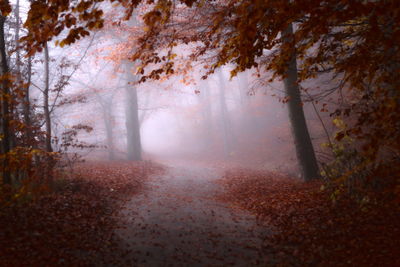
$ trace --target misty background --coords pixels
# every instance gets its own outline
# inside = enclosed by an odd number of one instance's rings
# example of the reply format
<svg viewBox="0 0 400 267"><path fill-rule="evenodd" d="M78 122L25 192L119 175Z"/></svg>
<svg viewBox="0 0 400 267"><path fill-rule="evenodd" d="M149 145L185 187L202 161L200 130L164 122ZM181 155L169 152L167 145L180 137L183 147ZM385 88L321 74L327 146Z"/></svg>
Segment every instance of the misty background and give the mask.
<svg viewBox="0 0 400 267"><path fill-rule="evenodd" d="M157 80L139 83L138 62L129 61L129 56L135 49L136 39L143 30L139 13L129 21L117 24L106 21L105 27L74 45L61 48L53 42L48 42L49 62L49 99L53 151L66 150L71 153L78 153L86 159L106 159L115 161L160 158L208 160L219 162L230 162L293 174L299 173L291 133L282 81L267 82L271 75L259 69L251 69L230 78L231 66L227 65L205 79L201 79L208 67L206 62L193 63L188 56L190 47L180 46L174 49L174 60L178 63L175 73ZM330 120L329 113L321 112L323 106L314 101L316 96L304 95L305 102L304 107L313 142L319 159L323 160L326 153L321 145L326 142L335 130L331 123L327 127L324 122ZM42 106L44 101L45 67L44 52L36 54L32 61L32 76L29 96L35 113L43 117ZM104 5L107 17L111 18L118 14L118 8ZM28 3L23 0L20 4L21 22L24 18ZM76 139L70 140L66 136L71 129L78 129ZM9 39L15 38L10 25ZM324 84L319 79L318 84Z"/></svg>

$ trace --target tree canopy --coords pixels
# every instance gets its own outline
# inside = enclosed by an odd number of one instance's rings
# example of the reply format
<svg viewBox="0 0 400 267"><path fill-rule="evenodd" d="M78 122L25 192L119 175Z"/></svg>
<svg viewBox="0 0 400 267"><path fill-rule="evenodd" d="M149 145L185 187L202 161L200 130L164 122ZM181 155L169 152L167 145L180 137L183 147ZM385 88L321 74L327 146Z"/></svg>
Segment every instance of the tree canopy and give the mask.
<svg viewBox="0 0 400 267"><path fill-rule="evenodd" d="M286 127L267 132L270 121L283 121L274 106L265 108L269 103L257 95L252 103L243 95L252 81L259 90L275 83L285 90L281 101L287 104L298 161L305 181L322 178L307 184L291 178L300 176L297 167L288 178L273 172L266 173L246 170L227 172L222 180L229 201L277 227L274 247L293 264L343 263L361 265L396 262L398 253L400 182L400 8L398 0L87 0L30 0L26 18L20 19L20 0L11 6L9 0L1 0L0 5L0 187L0 221L6 230L0 242L9 246L0 256L8 254L9 265L18 265L19 257L38 243L23 242L12 234L25 232L31 240L41 237L28 227L51 229L42 238L54 237L63 226L76 221L82 228L71 228L74 235L69 244L80 244L80 235L91 225L103 230L98 233L108 234L112 232L109 210L117 210L121 207L105 200L140 186L131 184L136 175L146 177L151 170L146 162L137 162L138 168L126 169L132 162L142 160L141 136L139 108L137 85L155 86L151 80L165 81L172 76L170 90L181 78L187 98L196 104L178 111L189 118L190 124L181 123L179 139L190 139L176 144L202 143L192 151L206 151L203 156L224 156L223 165L250 146L255 146L239 156L253 162L258 151L257 168L271 168L279 150L288 150L280 156L291 166L293 150L276 146L268 138L275 135L285 141L291 140ZM113 109L121 111L111 94L100 94L100 91L124 89L126 94L117 96L127 102L125 119L127 165L82 165L82 177L94 179L88 182L78 179L67 181L63 193L57 192L57 184L64 176L63 166L77 160L77 149L96 147L77 140L79 131L91 132L93 128L85 124L67 125L59 132L52 131L53 110L62 106L87 101L81 87L76 87L75 96L63 96L62 92L78 69L90 76L97 61L107 62L91 80L93 84L77 81L85 88L90 90L101 106L110 160L114 160L114 156L113 127L117 125ZM67 47L93 34L86 51L78 50L80 60L75 64L63 59L57 61L49 50ZM325 143L322 149L329 156L316 155L313 146L321 144L308 133L307 122L318 126ZM79 68L93 42L97 42L95 60L86 62L87 66ZM109 245L90 234L83 238L90 240L89 246ZM53 245L63 239L52 238L44 247L64 250L64 245ZM306 120L303 109L312 106L316 120ZM239 75L237 88L224 78L226 69L232 78ZM19 215L21 230L14 231L15 213ZM157 109L146 106L153 96L147 93L143 110ZM61 252L54 263L61 264L68 253ZM211 101L214 88L218 95L218 103ZM152 139L156 146L171 141ZM37 219L37 214L50 219L45 223ZM68 116L68 124L73 122L73 114L64 111ZM70 247L71 255L84 254ZM161 125L157 130L162 132L171 125ZM104 43L94 38L96 33L102 36ZM20 251L14 249L22 244L29 244ZM66 163L61 157L75 157ZM104 69L112 76L100 75ZM196 131L195 137L185 138ZM43 198L50 191L55 194ZM367 258L365 251L373 251ZM330 132L324 125L330 123ZM47 258L35 259L41 263ZM231 86L237 91L224 89ZM90 105L92 114L97 110ZM118 81L108 82L118 76ZM79 109L79 116L86 112ZM29 93L33 87L35 95Z"/></svg>
<svg viewBox="0 0 400 267"><path fill-rule="evenodd" d="M278 1L273 0L241 1L232 0L226 1L177 1L169 0L147 1L120 1L113 1L114 7L123 6L126 14L114 20L117 22L129 18L134 10L142 4L148 5L142 12L142 18L146 26L146 32L140 39L141 48L131 55L132 60L140 59L144 67L156 63L162 66L147 73L140 69L144 77L159 78L161 73L168 74L173 70L173 54L162 55L166 50L182 44L191 44L193 48L191 60L208 60L210 73L221 66L227 64L233 64L232 76L248 68L257 68L272 72L275 77L283 77L290 54L294 51L299 61L299 83L327 72L341 80L336 89L344 90L354 97L350 107L335 111L335 115L355 113L358 121L337 136L338 140L347 135L353 135L366 140L364 150L372 160L377 158L380 148L390 146L399 151L398 135L399 129L399 89L399 7L396 0L379 1L353 0L318 1L312 0ZM41 0L32 2L25 26L30 30L23 40L32 53L41 49L45 41L51 40L65 30L69 33L58 42L62 46L73 42L89 34L89 30L94 30L103 27L103 13L100 4L103 0L78 1ZM295 36L289 44L282 41L282 34L290 23L295 24ZM9 5L3 2L1 7L3 15L10 12ZM184 21L186 26L183 30L178 28Z"/></svg>

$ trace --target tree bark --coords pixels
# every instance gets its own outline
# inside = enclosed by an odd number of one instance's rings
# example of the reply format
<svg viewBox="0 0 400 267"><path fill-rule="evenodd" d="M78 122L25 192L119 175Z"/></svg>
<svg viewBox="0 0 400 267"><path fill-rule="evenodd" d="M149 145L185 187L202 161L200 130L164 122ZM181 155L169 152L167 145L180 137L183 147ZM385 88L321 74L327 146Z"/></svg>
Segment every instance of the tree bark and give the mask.
<svg viewBox="0 0 400 267"><path fill-rule="evenodd" d="M243 110L244 111L246 107L248 98L249 84L248 75L246 72L242 72L237 75L238 88L239 94L240 105L243 113L244 114Z"/></svg>
<svg viewBox="0 0 400 267"><path fill-rule="evenodd" d="M30 56L28 59L28 68L27 72L28 72L27 80L27 84L25 90L23 103L23 107L24 121L26 131L25 132L28 143L32 142L32 146L34 141L32 135L31 123L30 104L30 88L32 72L32 59Z"/></svg>
<svg viewBox="0 0 400 267"><path fill-rule="evenodd" d="M47 42L44 47L44 76L45 84L43 92L43 103L45 122L46 133L45 140L45 147L47 152L52 152L51 139L51 121L49 105L49 52L47 44Z"/></svg>
<svg viewBox="0 0 400 267"><path fill-rule="evenodd" d="M20 89L24 90L24 96L21 102L23 113L25 128L25 137L27 145L31 144L33 142L32 137L31 131L30 108L29 87L30 89L32 66L32 60L30 56L28 59L27 79L27 83L26 87ZM16 5L14 9L16 26L15 27L15 33L16 55L16 75L17 85L21 85L22 80L21 75L22 77L21 70L21 53L19 45L20 33L20 0L16 0Z"/></svg>
<svg viewBox="0 0 400 267"><path fill-rule="evenodd" d="M16 66L17 82L19 83L21 80L21 61L19 45L19 39L20 25L20 21L19 2L21 1L17 0L16 3L15 10L14 8L15 18L15 24L16 22L15 30L15 34L16 54Z"/></svg>
<svg viewBox="0 0 400 267"><path fill-rule="evenodd" d="M10 115L9 100L10 94L9 83L7 79L2 79L4 80L0 83L1 103L1 136L2 134L1 143L1 152L3 155L7 154L10 150L11 133L10 132ZM9 69L6 54L5 40L4 27L6 17L0 15L0 76L3 77L9 74ZM2 168L3 184L11 184L11 176L9 170L7 170L8 166L8 159L6 156L2 163Z"/></svg>
<svg viewBox="0 0 400 267"><path fill-rule="evenodd" d="M103 108L103 118L106 130L107 147L109 160L111 161L115 160L114 139L113 128L112 124L113 118L111 109L112 101L105 101Z"/></svg>
<svg viewBox="0 0 400 267"><path fill-rule="evenodd" d="M132 63L126 62L125 65L126 76L127 78L125 90L126 94L126 119L127 141L127 159L131 161L138 161L142 160L142 150L140 132L140 128L138 106L138 101L136 85L137 79L132 73Z"/></svg>
<svg viewBox="0 0 400 267"><path fill-rule="evenodd" d="M220 110L220 114L222 129L224 148L224 155L226 158L229 157L232 151L232 134L230 125L228 115L225 97L225 80L223 76L222 70L220 70L219 72L218 70L219 86L219 94Z"/></svg>
<svg viewBox="0 0 400 267"><path fill-rule="evenodd" d="M211 102L210 89L209 85L207 81L208 80L201 80L199 84L200 85L202 112L203 117L204 137L204 147L208 150L213 144L213 136L212 109Z"/></svg>
<svg viewBox="0 0 400 267"><path fill-rule="evenodd" d="M246 72L240 72L242 73L238 73L237 78L239 96L240 114L240 118L242 126L243 124L243 129L248 130L248 129L252 129L257 122L255 121L254 117L249 111L250 98L249 95L249 82L248 73Z"/></svg>
<svg viewBox="0 0 400 267"><path fill-rule="evenodd" d="M284 78L284 85L286 94L289 99L288 105L289 111L289 117L291 124L292 132L294 139L297 157L302 172L303 180L308 181L319 177L319 173L318 166L315 154L306 122L298 82L296 52L293 50ZM291 23L283 34L283 39L286 44L292 42L294 37L292 24Z"/></svg>

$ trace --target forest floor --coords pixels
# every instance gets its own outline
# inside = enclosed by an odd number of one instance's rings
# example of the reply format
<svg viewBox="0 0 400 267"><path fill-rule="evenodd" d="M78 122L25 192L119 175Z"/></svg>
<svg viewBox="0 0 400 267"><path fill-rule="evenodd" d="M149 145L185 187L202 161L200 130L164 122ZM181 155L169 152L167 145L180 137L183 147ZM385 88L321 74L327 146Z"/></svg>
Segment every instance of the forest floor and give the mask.
<svg viewBox="0 0 400 267"><path fill-rule="evenodd" d="M25 182L11 197L11 201L0 198L0 266L98 266L104 264L111 266L120 261L123 251L119 246L119 240L115 238L114 231L119 219L117 215L124 203L134 195L139 193L148 177L161 171L160 165L146 161L134 163L130 162L91 161L77 164L73 169L63 169L54 174L54 179L52 185L39 183L34 180Z"/></svg>
<svg viewBox="0 0 400 267"><path fill-rule="evenodd" d="M276 172L250 169L230 163L198 161L172 161L160 160L156 162L86 162L77 166L73 175L61 175L55 180L52 190L36 188L27 183L12 198L12 203L0 198L0 266L400 266L400 210L399 199L386 196L372 201L355 202L341 194L332 195L321 181L305 183Z"/></svg>
<svg viewBox="0 0 400 267"><path fill-rule="evenodd" d="M135 266L265 266L271 260L262 252L263 242L271 232L268 228L257 223L256 217L248 212L230 208L228 204L217 200L217 196L222 193L223 189L216 181L223 176L223 171L205 164L182 162L164 162L166 166L165 173L153 175L143 192L139 195L135 195L126 205L122 213L124 220L122 224L124 227L117 232L124 240L125 245L131 249L129 256Z"/></svg>
<svg viewBox="0 0 400 267"><path fill-rule="evenodd" d="M142 193L134 196L125 206L121 213L123 229L119 229L117 234L123 241L123 247L129 247L128 258L136 266L400 266L400 229L399 224L400 218L399 199L387 196L371 195L370 201L359 202L343 193L330 192L322 181L317 181L306 183L281 173L258 169L253 169L226 162L186 161L161 161L165 167L164 173L153 175L147 183Z"/></svg>

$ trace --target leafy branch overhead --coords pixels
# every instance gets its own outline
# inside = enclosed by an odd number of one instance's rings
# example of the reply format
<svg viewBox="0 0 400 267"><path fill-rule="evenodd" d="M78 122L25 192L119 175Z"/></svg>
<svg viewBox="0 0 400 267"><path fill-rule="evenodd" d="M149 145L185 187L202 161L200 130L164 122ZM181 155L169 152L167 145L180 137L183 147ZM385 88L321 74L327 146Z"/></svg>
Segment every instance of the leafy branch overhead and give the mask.
<svg viewBox="0 0 400 267"><path fill-rule="evenodd" d="M260 242L245 263L259 265L305 265L398 265L400 230L398 226L400 189L400 0L30 0L1 0L0 9L0 229L0 265L98 265L105 260L115 261L104 265L121 265L119 260L132 257L136 266L171 251L186 261L186 254L196 254L195 264L220 257L224 263L235 264L235 259L226 256L225 241L232 246L228 252L240 256L239 252L255 240ZM225 226L242 227L231 214L269 228L256 238L247 225L239 231ZM127 245L115 234L117 225L130 225L126 237L132 241L133 251L122 251ZM149 158L173 164L166 174L160 174ZM119 212L129 200L130 205L136 212ZM167 244L152 240L166 233ZM242 233L247 244L235 243ZM131 196L140 189L147 190L145 195ZM224 248L208 255L207 248ZM169 247L155 256L148 251L163 249ZM200 228L204 226L208 235L194 231ZM216 186L216 178L225 171L224 175ZM156 174L145 187L149 174ZM172 231L160 231L160 224ZM199 250L187 244L199 243ZM196 239L201 235L205 243Z"/></svg>
<svg viewBox="0 0 400 267"><path fill-rule="evenodd" d="M125 9L125 15L114 20L129 19L136 8L143 4L151 5L143 12L142 18L146 26L146 31L140 39L140 46L131 56L132 60L140 59L143 65L138 72L143 75L142 82L148 78L159 79L162 74L174 73L174 59L160 55L161 51L185 44L191 44L192 50L191 59L201 61L213 57L208 73L212 73L218 68L227 64L233 64L232 77L247 69L260 68L273 73L275 77L283 77L290 54L294 51L299 61L299 82L313 78L328 70L332 76L339 77L344 81L338 90L348 90L359 97L351 112L359 114L357 122L344 132L367 140L364 150L370 159L375 159L381 147L392 146L399 148L397 140L399 114L398 110L399 50L399 9L397 1L323 1L307 0L285 1L176 1L169 0L149 1L129 1L119 0L114 2ZM67 36L57 43L61 46L71 44L95 30L103 27L104 21L100 0L80 1L33 1L25 25L29 31L28 35L22 38L31 54L42 49L43 44L66 30ZM294 23L296 28L293 40L287 43L283 43L282 34L290 23ZM155 64L161 67L145 72L144 67ZM8 10L7 5L3 5L2 9Z"/></svg>

